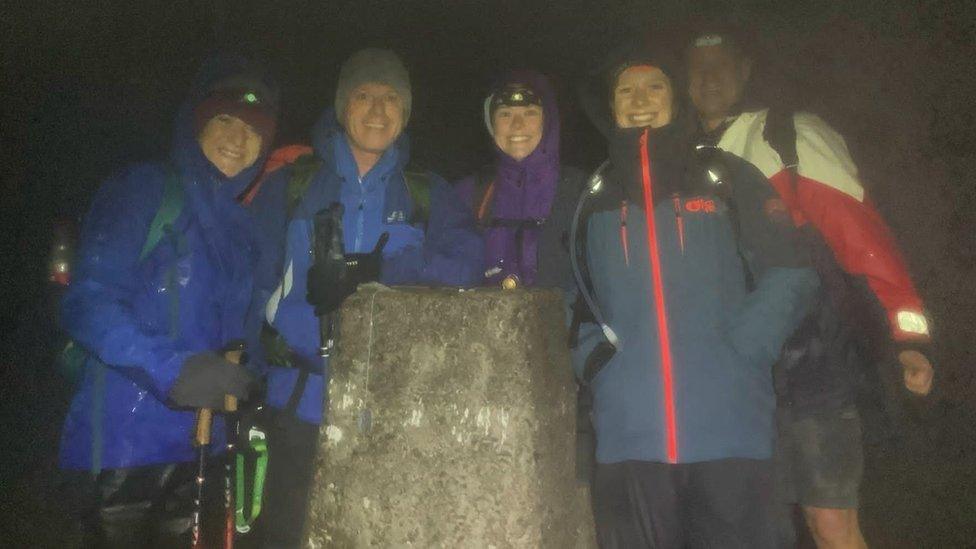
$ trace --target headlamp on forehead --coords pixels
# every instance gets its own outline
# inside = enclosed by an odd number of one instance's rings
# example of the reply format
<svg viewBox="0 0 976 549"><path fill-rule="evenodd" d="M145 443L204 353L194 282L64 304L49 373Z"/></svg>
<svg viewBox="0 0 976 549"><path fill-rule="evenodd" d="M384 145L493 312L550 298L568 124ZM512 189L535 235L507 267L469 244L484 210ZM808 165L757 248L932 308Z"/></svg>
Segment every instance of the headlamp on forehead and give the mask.
<svg viewBox="0 0 976 549"><path fill-rule="evenodd" d="M506 85L491 95L491 111L493 112L502 106L517 107L521 107L533 105L542 106L542 99L531 88L524 84L518 83L512 83Z"/></svg>

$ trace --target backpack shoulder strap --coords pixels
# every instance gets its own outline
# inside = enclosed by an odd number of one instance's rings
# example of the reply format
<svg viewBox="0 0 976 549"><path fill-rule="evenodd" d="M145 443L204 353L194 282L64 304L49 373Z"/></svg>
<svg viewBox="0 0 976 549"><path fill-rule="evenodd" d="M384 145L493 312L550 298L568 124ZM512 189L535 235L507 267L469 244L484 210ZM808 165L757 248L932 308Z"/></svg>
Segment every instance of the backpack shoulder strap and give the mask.
<svg viewBox="0 0 976 549"><path fill-rule="evenodd" d="M494 201L495 181L495 173L492 167L488 166L476 172L475 179L475 185L472 196L472 203L475 208L476 221L479 225L483 225L491 219Z"/></svg>
<svg viewBox="0 0 976 549"><path fill-rule="evenodd" d="M773 107L768 110L765 125L763 131L763 138L780 157L790 174L791 180L791 186L795 186L799 159L797 151L797 135L794 120L794 112L790 109Z"/></svg>
<svg viewBox="0 0 976 549"><path fill-rule="evenodd" d="M431 179L431 174L428 172L404 170L403 174L405 183L410 197L414 204L414 209L411 219L411 223L425 223L429 220L431 203L430 195Z"/></svg>
<svg viewBox="0 0 976 549"><path fill-rule="evenodd" d="M321 167L323 163L322 159L313 153L302 155L295 159L291 166L291 176L287 183L286 195L287 213L289 219L290 219L305 193L315 175Z"/></svg>
<svg viewBox="0 0 976 549"><path fill-rule="evenodd" d="M139 257L140 262L146 259L156 247L180 214L183 206L183 191L177 170L173 166L168 166L165 182L162 201L152 221Z"/></svg>

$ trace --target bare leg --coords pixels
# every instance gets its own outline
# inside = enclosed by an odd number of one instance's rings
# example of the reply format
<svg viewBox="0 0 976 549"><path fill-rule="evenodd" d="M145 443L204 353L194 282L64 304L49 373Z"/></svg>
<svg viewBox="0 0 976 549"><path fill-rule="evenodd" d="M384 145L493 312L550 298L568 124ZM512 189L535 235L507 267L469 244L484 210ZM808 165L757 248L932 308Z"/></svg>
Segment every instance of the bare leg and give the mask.
<svg viewBox="0 0 976 549"><path fill-rule="evenodd" d="M804 506L803 509L807 524L819 549L866 549L867 545L860 530L857 509L847 509L825 508Z"/></svg>

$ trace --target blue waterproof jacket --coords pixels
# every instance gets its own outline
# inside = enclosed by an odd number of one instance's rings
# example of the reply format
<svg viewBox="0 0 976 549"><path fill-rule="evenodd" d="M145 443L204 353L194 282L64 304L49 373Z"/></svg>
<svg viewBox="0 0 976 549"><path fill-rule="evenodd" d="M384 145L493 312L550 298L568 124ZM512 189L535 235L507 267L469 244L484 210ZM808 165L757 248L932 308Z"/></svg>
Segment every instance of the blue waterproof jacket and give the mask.
<svg viewBox="0 0 976 549"><path fill-rule="evenodd" d="M586 221L586 260L596 301L606 321L619 338L616 353L592 380L594 425L597 435L597 461L603 463L637 460L670 463L683 463L732 458L767 459L772 453L774 396L770 370L783 344L801 320L818 287L818 277L792 243L793 227L788 216L772 217L778 197L763 176L749 164L729 156L724 170L733 194L723 197L682 181L694 171L676 160L691 146L679 141L669 151L648 142L654 130L629 131L611 144L612 167ZM591 323L583 332L574 360L578 376L583 374L584 358L604 334ZM657 137L669 139L665 129Z"/></svg>
<svg viewBox="0 0 976 549"><path fill-rule="evenodd" d="M96 470L188 461L196 455L191 444L195 412L172 409L165 401L185 359L195 353L223 348L229 341L244 338L244 321L251 299L258 247L251 215L234 200L257 174L264 158L231 179L224 176L204 156L193 132L193 110L213 82L238 73L246 62L227 58L207 64L177 116L170 162L132 165L109 179L96 194L81 233L76 275L63 301L63 326L74 340L90 352L81 384L71 403L62 434L60 461L63 468ZM172 229L143 261L139 258L152 222L162 203L166 178L175 172L182 188L182 205ZM221 449L225 434L219 417L213 427L213 448Z"/></svg>
<svg viewBox="0 0 976 549"><path fill-rule="evenodd" d="M313 369L296 409L299 418L310 423L321 423L328 370L319 355L319 322L306 298L306 276L310 265L314 215L335 201L344 205L343 229L345 253L363 253L372 251L380 235L385 231L391 236L384 249L380 282L389 285L429 285L474 286L480 281L483 271L483 242L474 227L473 215L439 176L431 174L430 211L426 226L410 223L414 207L403 174L408 158L408 140L403 134L381 157L377 164L361 178L344 133L330 108L321 117L313 132L313 149L323 162L291 216L286 220L285 196L292 173L290 167L279 170L263 185L277 196L266 203L267 210L260 214L263 230L271 235L269 242L277 240L284 256L281 260L281 280L274 289L258 288L258 299L267 299L265 318L283 337L305 366ZM294 391L299 372L297 368L269 367L267 377L267 403L275 408L283 409Z"/></svg>

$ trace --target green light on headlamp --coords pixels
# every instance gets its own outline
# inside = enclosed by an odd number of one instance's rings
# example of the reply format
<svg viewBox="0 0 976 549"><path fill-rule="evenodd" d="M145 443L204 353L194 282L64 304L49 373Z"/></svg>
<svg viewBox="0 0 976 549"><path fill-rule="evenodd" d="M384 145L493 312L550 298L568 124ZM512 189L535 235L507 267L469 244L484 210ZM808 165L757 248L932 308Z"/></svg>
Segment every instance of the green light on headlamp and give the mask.
<svg viewBox="0 0 976 549"><path fill-rule="evenodd" d="M247 92L242 96L243 101L250 104L254 104L259 103L259 99L257 95L253 92Z"/></svg>

